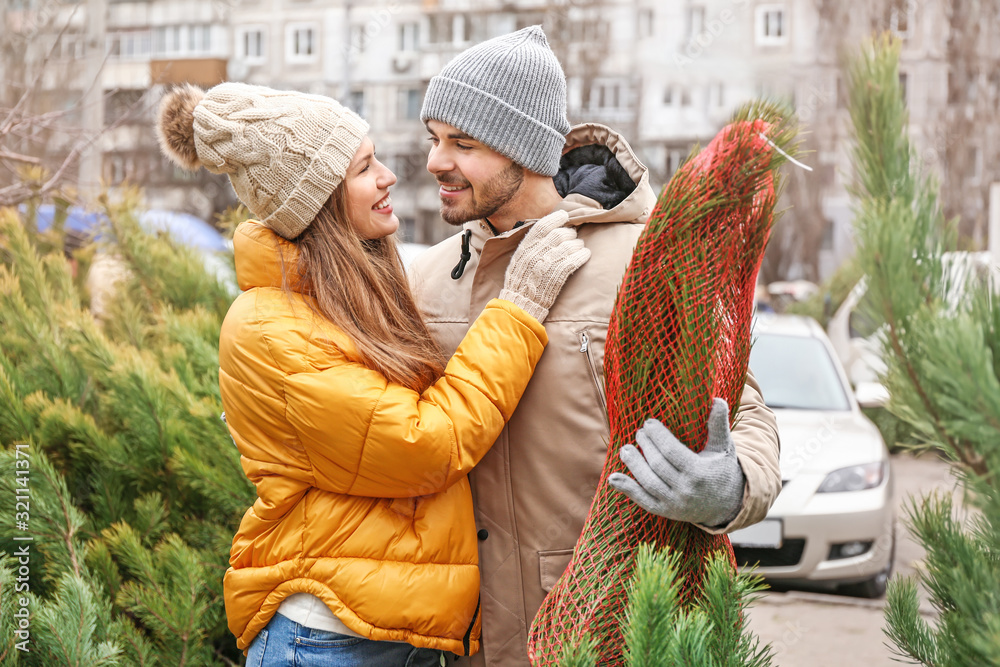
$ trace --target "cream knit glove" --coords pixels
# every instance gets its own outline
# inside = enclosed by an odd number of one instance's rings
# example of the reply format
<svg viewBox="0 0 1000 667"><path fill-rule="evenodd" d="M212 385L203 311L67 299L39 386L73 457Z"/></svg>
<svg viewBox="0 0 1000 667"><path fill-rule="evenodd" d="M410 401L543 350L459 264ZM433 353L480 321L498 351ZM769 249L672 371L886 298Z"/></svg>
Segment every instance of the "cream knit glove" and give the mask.
<svg viewBox="0 0 1000 667"><path fill-rule="evenodd" d="M590 259L591 253L577 237L576 230L564 226L568 220L568 214L564 211L557 211L538 220L521 241L507 268L504 287L498 298L514 303L541 322L545 319L551 307L569 276Z"/></svg>

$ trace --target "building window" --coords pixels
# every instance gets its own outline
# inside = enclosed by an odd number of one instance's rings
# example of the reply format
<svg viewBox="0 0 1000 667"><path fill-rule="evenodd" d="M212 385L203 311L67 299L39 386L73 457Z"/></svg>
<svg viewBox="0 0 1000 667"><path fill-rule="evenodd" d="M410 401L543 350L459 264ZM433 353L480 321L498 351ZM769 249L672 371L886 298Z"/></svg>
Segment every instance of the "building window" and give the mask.
<svg viewBox="0 0 1000 667"><path fill-rule="evenodd" d="M142 102L146 91L141 89L118 89L107 95L105 101L104 110L105 126L124 123L142 123L144 119L142 113L143 109Z"/></svg>
<svg viewBox="0 0 1000 667"><path fill-rule="evenodd" d="M210 27L206 25L198 25L188 27L188 51L192 53L202 52L206 53L210 51L210 45L211 41L210 34Z"/></svg>
<svg viewBox="0 0 1000 667"><path fill-rule="evenodd" d="M265 42L265 31L263 27L248 27L238 29L237 36L237 49L238 57L247 62L262 62L266 59Z"/></svg>
<svg viewBox="0 0 1000 667"><path fill-rule="evenodd" d="M411 51L418 51L420 46L419 41L419 29L420 27L418 23L404 23L399 26L398 35L399 33L399 50L404 52Z"/></svg>
<svg viewBox="0 0 1000 667"><path fill-rule="evenodd" d="M314 62L318 56L318 31L314 24L291 24L286 27L286 61L296 63Z"/></svg>
<svg viewBox="0 0 1000 667"><path fill-rule="evenodd" d="M645 38L653 36L654 32L654 11L650 8L642 8L637 14L637 36L640 38Z"/></svg>
<svg viewBox="0 0 1000 667"><path fill-rule="evenodd" d="M352 111L364 117L364 94L363 90L354 90L350 92L347 105Z"/></svg>
<svg viewBox="0 0 1000 667"><path fill-rule="evenodd" d="M152 38L152 53L158 56L187 56L208 55L212 49L212 30L210 25L174 25L172 26L162 26L155 29Z"/></svg>
<svg viewBox="0 0 1000 667"><path fill-rule="evenodd" d="M692 104L692 98L690 89L686 87L681 89L681 107L690 107Z"/></svg>
<svg viewBox="0 0 1000 667"><path fill-rule="evenodd" d="M126 60L148 60L151 49L151 37L149 31L129 31L113 33L108 36L108 57ZM69 57L79 57L83 54L65 53ZM82 47L83 41L77 43Z"/></svg>
<svg viewBox="0 0 1000 667"><path fill-rule="evenodd" d="M66 33L60 39L56 53L53 55L66 59L80 59L84 57L86 52L86 47L85 38L81 35ZM111 46L111 40L109 40L108 48L110 54Z"/></svg>
<svg viewBox="0 0 1000 667"><path fill-rule="evenodd" d="M452 30L453 26L452 15L448 14L431 14L429 23L430 31L429 39L431 43L436 43L440 44L452 42Z"/></svg>
<svg viewBox="0 0 1000 667"><path fill-rule="evenodd" d="M673 86L669 85L665 87L663 97L663 106L672 106L674 102Z"/></svg>
<svg viewBox="0 0 1000 667"><path fill-rule="evenodd" d="M607 22L595 20L577 20L570 23L570 41L573 43L604 43L607 39L609 35L609 26Z"/></svg>
<svg viewBox="0 0 1000 667"><path fill-rule="evenodd" d="M910 10L910 3L905 3L905 6L896 6L889 9L886 23L889 30L897 35L900 39L905 40L910 36L910 31L909 24L911 19Z"/></svg>
<svg viewBox="0 0 1000 667"><path fill-rule="evenodd" d="M472 39L472 23L470 17L464 14L442 14L432 14L429 18L429 42L437 44L462 44Z"/></svg>
<svg viewBox="0 0 1000 667"><path fill-rule="evenodd" d="M756 8L756 44L761 45L778 45L786 43L788 36L787 15L783 5L763 5Z"/></svg>
<svg viewBox="0 0 1000 667"><path fill-rule="evenodd" d="M723 107L725 104L725 91L723 83L719 82L712 85L709 90L709 95L710 97L709 102L710 106L717 108Z"/></svg>
<svg viewBox="0 0 1000 667"><path fill-rule="evenodd" d="M904 105L908 105L908 75L903 72L899 72L899 84L902 98Z"/></svg>
<svg viewBox="0 0 1000 667"><path fill-rule="evenodd" d="M835 249L835 227L833 221L828 218L824 218L823 223L823 230L821 244L821 250L832 251Z"/></svg>
<svg viewBox="0 0 1000 667"><path fill-rule="evenodd" d="M400 120L419 120L421 101L420 89L403 89L399 91L399 103L398 116Z"/></svg>
<svg viewBox="0 0 1000 667"><path fill-rule="evenodd" d="M365 47L367 46L368 38L363 25L359 24L355 24L351 26L350 33L350 47L351 55L361 54L365 52Z"/></svg>
<svg viewBox="0 0 1000 667"><path fill-rule="evenodd" d="M471 40L471 23L469 17L464 14L456 14L453 18L453 42L457 44L464 43Z"/></svg>
<svg viewBox="0 0 1000 667"><path fill-rule="evenodd" d="M686 14L686 38L689 42L695 40L704 31L705 23L705 7L700 5L692 5L687 7Z"/></svg>
<svg viewBox="0 0 1000 667"><path fill-rule="evenodd" d="M968 164L966 180L971 185L978 185L982 182L983 164L983 152L981 147L969 147L966 158Z"/></svg>
<svg viewBox="0 0 1000 667"><path fill-rule="evenodd" d="M516 24L517 18L514 14L503 12L498 13L492 13L487 16L487 38L491 38L497 36L507 34L516 31Z"/></svg>
<svg viewBox="0 0 1000 667"><path fill-rule="evenodd" d="M665 168L668 181L683 164L687 155L682 149L676 148L667 148L666 155Z"/></svg>
<svg viewBox="0 0 1000 667"><path fill-rule="evenodd" d="M590 107L593 109L606 109L611 110L624 108L627 106L626 91L620 82L605 82L601 83L596 83L591 90L591 102Z"/></svg>

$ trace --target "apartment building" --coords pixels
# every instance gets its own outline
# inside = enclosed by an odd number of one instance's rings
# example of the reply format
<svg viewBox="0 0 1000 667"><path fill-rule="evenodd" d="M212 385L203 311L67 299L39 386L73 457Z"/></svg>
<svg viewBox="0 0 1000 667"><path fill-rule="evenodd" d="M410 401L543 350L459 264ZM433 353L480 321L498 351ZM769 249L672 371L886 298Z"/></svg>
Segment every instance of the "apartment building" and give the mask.
<svg viewBox="0 0 1000 667"><path fill-rule="evenodd" d="M942 146L938 124L955 97L950 73L947 3L943 0L862 2L825 0L239 0L88 0L87 4L61 5L69 25L58 51L67 68L86 57L83 44L88 12L104 11L106 60L101 75L107 123L119 122L103 139L102 177L113 185L129 180L145 185L151 205L188 211L208 218L233 199L222 178L181 173L160 157L151 131L152 109L163 87L186 80L206 87L227 79L334 96L369 119L378 156L400 177L393 196L405 240L433 243L452 232L438 217L436 190L424 167L428 142L418 115L428 81L451 57L474 43L529 25L542 24L567 74L570 122L600 121L623 132L650 170L654 188L666 182L696 144L707 142L742 102L764 94L792 103L811 131L806 161L815 169L805 182L814 205L798 205L785 224L804 225L823 219L818 278L829 274L851 251L849 202L846 193L848 135L841 58L845 45L856 45L875 28L891 29L904 39L901 72L921 161L940 169L951 145ZM990 156L974 145L971 163L989 165ZM49 86L66 86L52 78Z"/></svg>

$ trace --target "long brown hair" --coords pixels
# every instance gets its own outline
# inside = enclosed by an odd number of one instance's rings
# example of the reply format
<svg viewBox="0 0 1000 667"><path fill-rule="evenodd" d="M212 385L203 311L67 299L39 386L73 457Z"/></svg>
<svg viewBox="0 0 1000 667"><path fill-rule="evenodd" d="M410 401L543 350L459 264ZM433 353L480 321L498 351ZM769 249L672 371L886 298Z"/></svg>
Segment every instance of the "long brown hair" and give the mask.
<svg viewBox="0 0 1000 667"><path fill-rule="evenodd" d="M348 203L345 188L341 183L305 231L293 241L299 252L296 270L298 280L294 290L314 298L309 305L318 314L334 324L352 339L366 366L379 372L391 381L421 392L443 373L443 356L433 340L416 306L392 236L370 240L362 238L349 223ZM284 287L291 290L286 269Z"/></svg>

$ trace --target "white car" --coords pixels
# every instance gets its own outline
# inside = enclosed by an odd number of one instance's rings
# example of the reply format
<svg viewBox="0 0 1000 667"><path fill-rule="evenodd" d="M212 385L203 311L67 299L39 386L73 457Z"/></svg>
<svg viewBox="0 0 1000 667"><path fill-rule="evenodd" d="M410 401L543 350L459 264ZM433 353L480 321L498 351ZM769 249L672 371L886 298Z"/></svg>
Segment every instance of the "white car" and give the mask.
<svg viewBox="0 0 1000 667"><path fill-rule="evenodd" d="M750 366L762 389L764 401L776 414L781 445L780 462L783 489L764 521L730 534L739 565L758 565L757 572L769 580L813 587L832 588L863 597L881 597L891 572L895 541L891 466L887 449L877 428L862 412L824 330L813 319L784 315L758 315Z"/></svg>
<svg viewBox="0 0 1000 667"><path fill-rule="evenodd" d="M878 408L889 396L879 383L879 378L887 369L882 357L884 326L883 321L871 321L862 305L868 286L868 276L863 276L855 285L830 319L826 330L838 358L845 368L849 379L859 396L871 396L873 405ZM948 252L941 257L946 271L949 285L945 297L948 307L957 309L966 298L968 281L991 282L995 291L1000 285L1000 268L989 252ZM875 397L881 397L881 401L875 402Z"/></svg>

